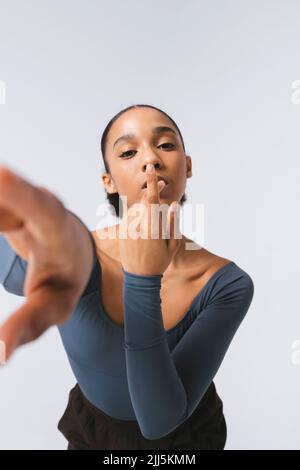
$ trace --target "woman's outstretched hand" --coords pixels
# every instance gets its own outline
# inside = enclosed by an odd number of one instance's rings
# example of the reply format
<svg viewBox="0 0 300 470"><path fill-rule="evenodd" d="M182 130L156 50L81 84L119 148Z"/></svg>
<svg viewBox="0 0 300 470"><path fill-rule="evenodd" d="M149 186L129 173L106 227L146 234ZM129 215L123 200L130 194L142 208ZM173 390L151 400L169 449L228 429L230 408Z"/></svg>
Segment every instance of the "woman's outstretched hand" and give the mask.
<svg viewBox="0 0 300 470"><path fill-rule="evenodd" d="M88 281L92 267L93 255L92 240L87 228L70 212L66 209L61 201L52 193L45 188L34 185L7 167L0 166L0 231L13 248L15 252L28 262L24 287L24 293L26 300L0 327L0 340L5 346L5 363L9 359L15 349L20 346L36 339L50 326L64 323L75 307Z"/></svg>
<svg viewBox="0 0 300 470"><path fill-rule="evenodd" d="M163 274L180 246L182 236L179 227L179 211L176 213L171 209L180 207L177 201L173 201L169 207L165 204L166 212L163 217L161 212L158 210L161 204L159 195L164 186L164 181L157 181L157 176L153 166L148 166L146 171L147 179L147 188L142 194L140 202L137 207L134 203L125 214L120 224L118 237L121 262L124 269L129 272L142 275L150 275Z"/></svg>

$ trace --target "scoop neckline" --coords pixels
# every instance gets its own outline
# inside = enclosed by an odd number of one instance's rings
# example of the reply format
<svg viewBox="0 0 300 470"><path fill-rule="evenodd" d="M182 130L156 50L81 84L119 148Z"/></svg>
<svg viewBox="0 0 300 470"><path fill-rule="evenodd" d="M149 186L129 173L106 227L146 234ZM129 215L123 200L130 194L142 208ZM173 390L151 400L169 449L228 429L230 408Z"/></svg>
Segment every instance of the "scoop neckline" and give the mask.
<svg viewBox="0 0 300 470"><path fill-rule="evenodd" d="M167 335L178 329L181 325L189 316L194 306L198 300L216 277L227 268L230 266L237 266L234 261L230 261L230 262L223 266L214 273L194 298L185 313L182 319L178 323L168 330L163 329ZM103 305L102 300L102 294L99 288L96 290L97 296L96 294L97 303L99 307L103 314L103 318L117 331L123 334L125 333L124 323L122 326L115 323L110 317L106 311ZM100 274L102 269L99 261L97 258L97 264Z"/></svg>

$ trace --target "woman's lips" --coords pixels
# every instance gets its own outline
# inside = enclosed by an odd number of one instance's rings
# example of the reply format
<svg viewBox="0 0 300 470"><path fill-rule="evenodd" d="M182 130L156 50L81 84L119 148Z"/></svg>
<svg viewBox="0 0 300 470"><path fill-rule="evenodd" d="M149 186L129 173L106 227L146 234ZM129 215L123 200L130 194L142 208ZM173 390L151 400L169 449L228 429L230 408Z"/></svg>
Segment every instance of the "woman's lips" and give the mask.
<svg viewBox="0 0 300 470"><path fill-rule="evenodd" d="M167 186L169 182L166 178L159 175L157 177L157 183L161 182L159 181L164 181L164 182ZM147 186L147 179L142 186L141 190L142 189L145 189Z"/></svg>
<svg viewBox="0 0 300 470"><path fill-rule="evenodd" d="M160 194L161 194L167 190L170 184L171 183L165 183L164 187L163 188L159 193ZM142 191L146 191L147 189L147 187L143 188L142 187Z"/></svg>

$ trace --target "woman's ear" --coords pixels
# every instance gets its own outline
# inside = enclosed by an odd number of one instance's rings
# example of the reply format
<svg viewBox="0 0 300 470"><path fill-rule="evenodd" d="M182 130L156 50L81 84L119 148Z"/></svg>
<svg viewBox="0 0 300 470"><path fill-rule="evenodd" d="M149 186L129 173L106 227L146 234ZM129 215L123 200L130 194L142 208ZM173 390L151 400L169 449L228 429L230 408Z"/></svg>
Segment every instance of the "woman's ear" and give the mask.
<svg viewBox="0 0 300 470"><path fill-rule="evenodd" d="M186 177L189 178L192 176L192 161L190 156L186 155Z"/></svg>
<svg viewBox="0 0 300 470"><path fill-rule="evenodd" d="M113 180L110 174L108 173L103 173L102 176L102 181L108 194L113 194L118 192L115 185Z"/></svg>

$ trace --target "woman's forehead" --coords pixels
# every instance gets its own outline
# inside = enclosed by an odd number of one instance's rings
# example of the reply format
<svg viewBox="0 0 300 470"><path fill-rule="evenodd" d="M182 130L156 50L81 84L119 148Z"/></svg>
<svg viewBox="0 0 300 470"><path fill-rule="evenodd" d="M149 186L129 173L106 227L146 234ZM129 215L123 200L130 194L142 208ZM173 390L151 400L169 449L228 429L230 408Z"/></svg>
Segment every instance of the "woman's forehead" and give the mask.
<svg viewBox="0 0 300 470"><path fill-rule="evenodd" d="M124 134L134 134L136 135L140 133L145 132L150 134L155 127L166 126L172 129L177 133L176 130L170 120L162 113L156 110L147 108L138 108L127 111L119 117L113 124L110 130L108 138L112 146L115 140Z"/></svg>

